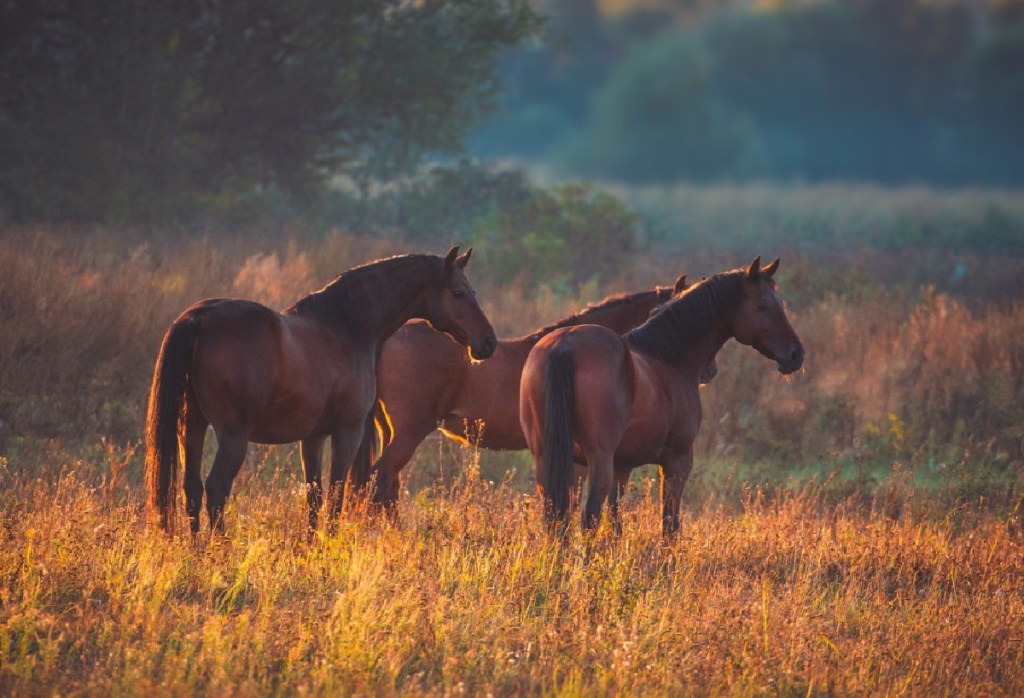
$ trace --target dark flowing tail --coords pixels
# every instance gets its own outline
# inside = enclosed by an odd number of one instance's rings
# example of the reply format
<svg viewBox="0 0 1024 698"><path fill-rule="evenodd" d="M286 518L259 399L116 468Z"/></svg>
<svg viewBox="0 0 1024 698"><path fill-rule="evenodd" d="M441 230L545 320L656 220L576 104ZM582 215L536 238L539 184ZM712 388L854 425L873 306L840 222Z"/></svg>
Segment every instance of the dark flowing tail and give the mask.
<svg viewBox="0 0 1024 698"><path fill-rule="evenodd" d="M575 370L573 356L569 348L560 346L550 351L545 371L545 412L543 442L544 465L543 485L548 515L558 521L565 521L569 508L569 493L574 470L573 465L573 441L572 426L575 401L574 378Z"/></svg>
<svg viewBox="0 0 1024 698"><path fill-rule="evenodd" d="M191 362L200 324L194 317L186 316L175 321L165 335L155 367L149 398L146 426L146 466L145 475L148 509L151 516L157 519L160 527L167 531L173 531L175 522L177 485L180 468L179 459L178 430L187 384L188 368Z"/></svg>

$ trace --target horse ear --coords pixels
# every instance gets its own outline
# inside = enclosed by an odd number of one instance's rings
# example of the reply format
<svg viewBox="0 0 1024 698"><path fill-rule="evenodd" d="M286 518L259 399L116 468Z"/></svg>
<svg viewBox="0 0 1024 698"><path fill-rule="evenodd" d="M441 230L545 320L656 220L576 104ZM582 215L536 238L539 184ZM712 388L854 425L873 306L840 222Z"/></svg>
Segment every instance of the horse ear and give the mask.
<svg viewBox="0 0 1024 698"><path fill-rule="evenodd" d="M471 247L462 255L457 258L455 262L459 269L465 269L472 254L473 248Z"/></svg>
<svg viewBox="0 0 1024 698"><path fill-rule="evenodd" d="M687 278L686 273L678 277L674 285L673 290L673 295L677 295L683 291L687 288Z"/></svg>
<svg viewBox="0 0 1024 698"><path fill-rule="evenodd" d="M444 266L443 270L444 276L448 276L452 271L457 260L459 248L458 246L454 246L449 250L444 259Z"/></svg>
<svg viewBox="0 0 1024 698"><path fill-rule="evenodd" d="M769 277L773 277L779 266L780 260L781 259L777 258L766 266L762 268L762 272L766 273Z"/></svg>
<svg viewBox="0 0 1024 698"><path fill-rule="evenodd" d="M756 280L760 271L760 256L757 256L748 267L745 274L745 280L752 281Z"/></svg>

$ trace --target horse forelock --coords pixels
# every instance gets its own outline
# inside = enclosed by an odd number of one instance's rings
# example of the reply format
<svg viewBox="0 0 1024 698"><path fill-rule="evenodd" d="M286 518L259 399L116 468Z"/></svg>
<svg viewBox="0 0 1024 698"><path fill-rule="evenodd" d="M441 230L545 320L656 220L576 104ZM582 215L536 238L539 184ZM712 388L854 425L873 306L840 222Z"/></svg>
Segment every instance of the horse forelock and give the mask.
<svg viewBox="0 0 1024 698"><path fill-rule="evenodd" d="M673 361L694 342L702 338L716 326L724 314L736 311L742 296L744 270L739 269L718 274L694 284L675 298L654 311L647 322L628 333L627 338L632 346L662 361Z"/></svg>
<svg viewBox="0 0 1024 698"><path fill-rule="evenodd" d="M617 309L625 305L638 302L643 299L659 293L663 290L661 286L654 290L647 290L630 294L617 294L587 305L581 310L551 324L536 330L527 337L531 339L539 339L557 329L585 323L596 315Z"/></svg>
<svg viewBox="0 0 1024 698"><path fill-rule="evenodd" d="M444 266L444 260L438 256L420 254L416 255L400 255L364 264L345 271L321 289L306 296L292 306L300 312L308 313L329 324L347 328L359 327L390 309L397 303L403 303L413 289L420 288L433 277L439 279Z"/></svg>

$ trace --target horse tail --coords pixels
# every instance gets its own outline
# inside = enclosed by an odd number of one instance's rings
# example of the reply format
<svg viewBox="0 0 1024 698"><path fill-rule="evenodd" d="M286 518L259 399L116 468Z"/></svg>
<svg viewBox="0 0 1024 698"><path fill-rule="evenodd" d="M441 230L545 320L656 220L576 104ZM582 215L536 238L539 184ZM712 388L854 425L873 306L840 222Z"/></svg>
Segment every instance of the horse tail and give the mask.
<svg viewBox="0 0 1024 698"><path fill-rule="evenodd" d="M573 438L572 427L575 402L575 367L572 353L568 347L558 346L549 353L545 370L545 414L543 434L544 471L542 483L549 515L560 522L565 520L569 506L569 492L574 470L573 465Z"/></svg>
<svg viewBox="0 0 1024 698"><path fill-rule="evenodd" d="M199 321L189 314L177 319L166 333L156 362L149 396L146 426L146 458L145 477L147 492L147 504L150 515L158 520L160 527L167 531L174 531L177 484L180 467L179 456L178 431L188 380L188 369L193 357L195 343L199 330Z"/></svg>
<svg viewBox="0 0 1024 698"><path fill-rule="evenodd" d="M374 405L372 414L375 427L373 433L376 440L376 446L374 454L375 459L379 458L383 449L394 439L394 431L390 416L387 412L385 403L378 397Z"/></svg>

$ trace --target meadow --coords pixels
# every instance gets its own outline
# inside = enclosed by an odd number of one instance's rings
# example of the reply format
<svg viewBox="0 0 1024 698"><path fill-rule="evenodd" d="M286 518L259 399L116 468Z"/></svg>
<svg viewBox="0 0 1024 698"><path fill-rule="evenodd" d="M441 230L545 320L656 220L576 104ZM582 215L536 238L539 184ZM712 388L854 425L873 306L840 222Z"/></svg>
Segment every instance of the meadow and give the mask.
<svg viewBox="0 0 1024 698"><path fill-rule="evenodd" d="M0 688L3 694L191 694L458 693L1021 694L1024 686L1024 209L1019 193L840 190L631 192L637 206L660 212L616 278L595 278L570 287L488 281L498 264L481 240L467 273L500 336L520 335L611 293L671 283L680 272L698 277L748 262L754 255L781 256L780 291L809 354L803 370L787 380L751 350L731 343L719 356L719 375L704 390L705 417L680 536L666 541L660 534L655 469L635 473L624 511L624 532L552 539L544 529L525 454L482 452L431 437L410 466L396 525L353 510L308 543L297 447L252 447L229 506L225 538L169 538L146 528L141 487L141 433L148 379L162 334L176 314L200 297L232 295L283 307L356 264L388 254L447 249L444 243L296 227L268 232L3 229L0 234Z"/></svg>

